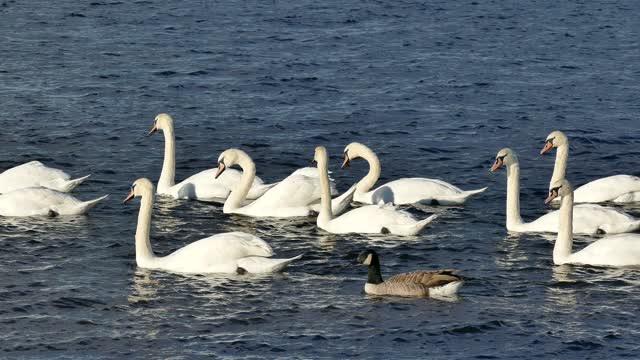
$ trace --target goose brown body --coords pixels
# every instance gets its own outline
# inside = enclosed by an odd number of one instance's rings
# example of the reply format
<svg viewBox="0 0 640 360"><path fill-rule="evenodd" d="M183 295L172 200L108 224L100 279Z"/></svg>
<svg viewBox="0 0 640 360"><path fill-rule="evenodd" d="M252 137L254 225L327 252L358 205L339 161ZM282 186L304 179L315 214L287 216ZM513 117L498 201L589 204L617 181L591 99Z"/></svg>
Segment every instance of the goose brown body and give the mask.
<svg viewBox="0 0 640 360"><path fill-rule="evenodd" d="M438 270L421 270L398 274L389 278L386 281L382 279L380 272L380 265L378 255L372 250L368 250L361 253L358 258L358 262L369 266L369 274L365 289L366 294L422 297L439 295L444 296L454 295L459 287L463 282L463 278L457 275L455 270L450 269ZM442 291L447 285L449 289Z"/></svg>

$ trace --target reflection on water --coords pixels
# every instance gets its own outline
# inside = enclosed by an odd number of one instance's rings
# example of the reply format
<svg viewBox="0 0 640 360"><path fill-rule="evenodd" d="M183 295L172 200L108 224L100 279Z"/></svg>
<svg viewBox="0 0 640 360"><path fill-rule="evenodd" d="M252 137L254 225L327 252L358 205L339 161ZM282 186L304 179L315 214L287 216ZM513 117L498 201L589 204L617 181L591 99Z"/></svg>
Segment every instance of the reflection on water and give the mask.
<svg viewBox="0 0 640 360"><path fill-rule="evenodd" d="M507 268L511 268L514 266L520 266L526 262L529 258L528 248L521 246L521 241L536 241L521 233L509 232L499 244L498 242L498 249L499 255L495 256L495 263L500 267Z"/></svg>

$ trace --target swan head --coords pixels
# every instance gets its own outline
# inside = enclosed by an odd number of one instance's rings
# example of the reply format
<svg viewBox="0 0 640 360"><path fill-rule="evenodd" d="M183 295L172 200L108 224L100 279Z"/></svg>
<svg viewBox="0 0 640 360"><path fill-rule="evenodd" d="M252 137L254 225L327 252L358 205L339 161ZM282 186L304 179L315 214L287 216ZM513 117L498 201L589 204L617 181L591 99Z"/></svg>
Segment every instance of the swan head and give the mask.
<svg viewBox="0 0 640 360"><path fill-rule="evenodd" d="M350 166L350 161L357 158L362 156L362 153L366 151L371 153L371 151L367 146L357 142L353 142L346 146L343 153L344 157L343 164L342 162L341 169Z"/></svg>
<svg viewBox="0 0 640 360"><path fill-rule="evenodd" d="M498 152L496 156L495 161L490 170L492 173L504 165L507 166L518 163L518 159L515 152L509 148L503 148Z"/></svg>
<svg viewBox="0 0 640 360"><path fill-rule="evenodd" d="M129 195L124 199L123 203L127 203L130 200L135 197L142 196L144 193L153 192L154 187L151 181L145 178L138 179L132 184Z"/></svg>
<svg viewBox="0 0 640 360"><path fill-rule="evenodd" d="M323 146L318 146L315 148L313 162L317 164L318 166L322 165L326 165L326 161L328 156L326 148Z"/></svg>
<svg viewBox="0 0 640 360"><path fill-rule="evenodd" d="M571 183L567 179L562 179L556 181L550 185L549 191L549 195L545 201L545 205L549 203L558 196L563 197L570 195L573 191Z"/></svg>
<svg viewBox="0 0 640 360"><path fill-rule="evenodd" d="M364 251L363 251L358 255L357 262L361 264L370 266L373 264L379 263L379 259L377 254L374 250L368 249Z"/></svg>
<svg viewBox="0 0 640 360"><path fill-rule="evenodd" d="M163 130L168 129L173 126L173 121L170 115L165 113L160 113L155 117L153 126L149 132L148 131L147 136L153 135L155 133L159 130Z"/></svg>
<svg viewBox="0 0 640 360"><path fill-rule="evenodd" d="M554 147L558 148L557 147L568 144L568 139L565 134L561 131L552 131L547 137L544 145L540 153L541 155L545 153Z"/></svg>
<svg viewBox="0 0 640 360"><path fill-rule="evenodd" d="M233 149L228 149L223 152L219 155L217 166L217 171L215 176L215 180L229 167L240 163L241 158L250 158L244 151L237 149L231 148Z"/></svg>

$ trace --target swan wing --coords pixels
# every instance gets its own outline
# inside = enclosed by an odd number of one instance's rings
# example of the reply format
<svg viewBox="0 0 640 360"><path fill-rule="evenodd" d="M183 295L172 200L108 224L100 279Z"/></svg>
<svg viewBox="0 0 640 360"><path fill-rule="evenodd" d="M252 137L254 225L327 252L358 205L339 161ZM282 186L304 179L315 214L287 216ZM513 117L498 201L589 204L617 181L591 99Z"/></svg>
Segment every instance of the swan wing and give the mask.
<svg viewBox="0 0 640 360"><path fill-rule="evenodd" d="M628 193L640 192L640 177L628 175L615 175L595 180L581 186L574 190L575 198L575 202L602 202L614 200Z"/></svg>
<svg viewBox="0 0 640 360"><path fill-rule="evenodd" d="M593 243L581 250L569 256L567 263L572 263L611 266L623 266L640 265L640 234L618 234L620 235L609 236Z"/></svg>
<svg viewBox="0 0 640 360"><path fill-rule="evenodd" d="M418 178L404 178L389 182L381 186L370 192L371 202L376 203L383 200L385 203L404 204L408 204L443 199L447 199L450 197L457 197L465 192L453 185L438 179Z"/></svg>
<svg viewBox="0 0 640 360"><path fill-rule="evenodd" d="M174 271L185 272L235 272L238 260L250 256L258 256L269 257L274 253L271 248L265 241L258 237L250 234L239 232L233 232L214 235L194 242L187 245L164 257L160 260L165 268L169 268Z"/></svg>
<svg viewBox="0 0 640 360"><path fill-rule="evenodd" d="M27 216L50 215L50 211L57 215L75 215L84 213L98 202L106 197L84 202L76 198L69 194L42 187L28 188L15 190L0 196L0 215L7 216Z"/></svg>
<svg viewBox="0 0 640 360"><path fill-rule="evenodd" d="M243 173L235 169L228 169L216 179L217 169L208 169L193 175L179 183L171 187L168 192L175 198L182 199L195 199L205 201L218 201L227 197L232 189L239 184L242 174ZM252 199L259 196L267 189L260 178L255 177L249 194L248 198ZM260 195L252 194L252 190L259 188L264 190L256 190Z"/></svg>
<svg viewBox="0 0 640 360"><path fill-rule="evenodd" d="M573 234L595 234L600 230L612 234L633 231L640 227L640 222L628 214L613 208L605 207L595 204L581 204L574 207L573 214ZM523 225L524 231L541 232L550 232L557 233L559 226L559 212L558 210L547 213L536 220Z"/></svg>
<svg viewBox="0 0 640 360"><path fill-rule="evenodd" d="M66 181L71 178L68 174L61 170L48 167L38 161L32 161L9 169L0 174L0 193L5 193L13 190L30 187L46 186L48 183L53 182Z"/></svg>
<svg viewBox="0 0 640 360"><path fill-rule="evenodd" d="M245 208L260 209L289 208L308 206L320 198L319 183L319 179L301 175L290 175L265 193L255 201Z"/></svg>
<svg viewBox="0 0 640 360"><path fill-rule="evenodd" d="M335 233L382 233L385 229L390 230L399 227L415 225L419 222L410 214L406 212L396 210L387 206L381 207L378 205L366 205L361 207L351 210L340 216L330 220L324 227L327 231Z"/></svg>

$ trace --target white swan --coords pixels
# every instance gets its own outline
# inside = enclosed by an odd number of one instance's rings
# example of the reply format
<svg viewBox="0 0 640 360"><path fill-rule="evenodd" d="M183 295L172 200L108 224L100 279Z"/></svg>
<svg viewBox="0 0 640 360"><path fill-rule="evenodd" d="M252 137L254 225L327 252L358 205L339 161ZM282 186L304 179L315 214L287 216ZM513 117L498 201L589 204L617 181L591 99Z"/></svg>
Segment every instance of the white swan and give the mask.
<svg viewBox="0 0 640 360"><path fill-rule="evenodd" d="M640 201L640 177L628 175L615 175L598 179L581 186L574 190L575 203L594 203L610 201L621 203L635 202ZM569 144L567 136L562 131L554 131L547 136L543 149L540 152L541 155L555 147L557 149L553 173L550 184L565 178L569 149Z"/></svg>
<svg viewBox="0 0 640 360"><path fill-rule="evenodd" d="M344 148L344 160L341 168L347 167L352 160L362 156L369 164L370 168L368 174L358 182L354 197L355 201L368 204L376 204L380 201L397 205L418 203L448 205L455 205L464 203L469 196L485 191L487 188L468 191L464 191L455 186L440 180L424 178L403 178L389 182L370 191L379 178L381 170L379 159L371 149L361 143L353 142Z"/></svg>
<svg viewBox="0 0 640 360"><path fill-rule="evenodd" d="M327 167L328 158L326 149L319 145L315 150L314 159L317 163L321 188L321 208L317 220L317 226L325 231L338 234L345 233L390 233L398 235L415 235L438 216L433 215L423 220L418 221L409 213L397 210L391 205L366 205L349 211L344 214L334 218L330 202L330 191Z"/></svg>
<svg viewBox="0 0 640 360"><path fill-rule="evenodd" d="M142 196L135 237L136 249L136 262L139 267L181 273L267 273L279 271L295 260L300 259L301 255L288 259L275 259L267 258L273 255L272 248L263 240L256 236L241 232L223 233L208 237L189 244L164 257L159 257L154 254L150 242L150 228L154 196L154 186L147 178L140 178L133 183L130 194L125 198L124 203L135 197Z"/></svg>
<svg viewBox="0 0 640 360"><path fill-rule="evenodd" d="M43 187L35 187L16 190L0 195L0 216L46 216L69 215L77 215L84 214L102 200L108 197L108 194L96 199L83 202L69 194Z"/></svg>
<svg viewBox="0 0 640 360"><path fill-rule="evenodd" d="M529 223L523 221L520 214L520 188L519 183L520 171L518 158L515 152L507 147L498 152L495 162L491 168L492 173L504 165L507 170L507 191L506 214L506 224L507 230L515 232L558 232L559 211L552 211ZM575 225L572 230L577 234L594 234L603 232L611 234L635 231L640 228L640 221L625 213L614 209L593 204L584 204L576 207L574 217Z"/></svg>
<svg viewBox="0 0 640 360"><path fill-rule="evenodd" d="M89 175L75 179L71 179L70 175L61 170L48 167L38 161L32 161L9 169L0 174L0 193L7 193L14 190L33 187L44 187L62 192L70 192L90 176Z"/></svg>
<svg viewBox="0 0 640 360"><path fill-rule="evenodd" d="M553 261L555 265L570 264L576 264L602 266L623 266L640 265L640 234L621 234L604 238L592 243L580 251L572 253L573 238L572 229L574 216L572 215L573 207L573 190L571 185L567 180L563 179L552 183L549 195L545 201L545 205L561 195L560 220L558 233L553 252Z"/></svg>
<svg viewBox="0 0 640 360"><path fill-rule="evenodd" d="M173 123L173 119L168 114L162 113L156 116L152 129L148 132L147 137L160 130L164 133L165 141L165 149L163 165L157 188L157 193L161 195L169 195L176 199L194 199L204 201L219 201L227 198L232 188L237 185L241 177L241 173L236 170L232 170L217 178L215 177L216 169L209 169L193 175L179 183L175 185L175 139ZM271 184L265 185L259 177L253 179L251 188L247 196L249 200L256 199L276 184Z"/></svg>
<svg viewBox="0 0 640 360"><path fill-rule="evenodd" d="M234 188L224 204L223 212L240 214L257 217L290 217L309 216L313 211L319 211L320 187L320 180L317 175L317 170L315 176L309 176L307 168L297 170L253 202L241 208L255 174L255 165L251 158L244 151L237 149L229 149L221 153L218 159L218 169L217 176L225 172L231 165L239 165L243 170L241 179L238 186ZM333 200L333 209L337 212L342 212L349 206L355 190L355 185L349 190Z"/></svg>

